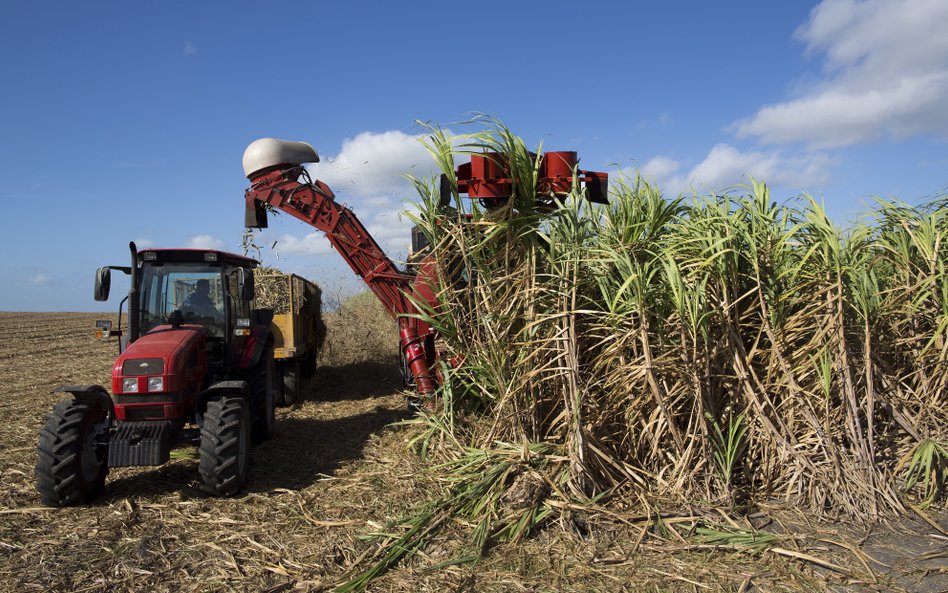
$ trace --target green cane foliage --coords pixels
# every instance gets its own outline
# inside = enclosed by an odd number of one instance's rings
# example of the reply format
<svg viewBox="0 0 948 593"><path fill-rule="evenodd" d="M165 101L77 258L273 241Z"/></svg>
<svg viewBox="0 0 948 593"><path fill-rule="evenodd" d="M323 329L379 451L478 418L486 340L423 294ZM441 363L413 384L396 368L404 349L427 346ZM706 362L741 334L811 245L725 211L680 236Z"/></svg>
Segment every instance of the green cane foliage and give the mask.
<svg viewBox="0 0 948 593"><path fill-rule="evenodd" d="M456 401L483 414L483 421L458 426L468 442L487 444L493 439L540 440L566 444L570 459L569 490L588 495L626 482L661 496L727 495L743 467L765 468L740 477L751 493L766 496L795 493L815 509L831 506L873 515L901 507L879 449L904 450L917 430L933 431L944 416L944 285L944 203L917 208L900 205L880 208L882 224L842 227L832 222L819 202L806 196L785 205L774 202L766 185L752 179L747 186L714 195L668 198L639 177L613 179L609 205L597 207L571 195L555 213L536 212L530 202L538 159L499 122L487 119L488 128L458 141L441 138L439 146L500 153L512 165L516 196L507 207L488 212L477 204L457 205L470 213L470 221L440 220L438 249L445 259L461 255L477 272L477 284L460 291L443 286L445 306L431 317L452 353L464 355L465 365L451 372ZM719 410L745 410L741 416L721 416ZM739 463L734 453L740 449L747 463Z"/></svg>
<svg viewBox="0 0 948 593"><path fill-rule="evenodd" d="M919 504L923 508L930 507L938 498L943 498L948 490L948 441L940 441L933 439L926 439L918 444L903 463L907 465L903 475L903 486L905 490L910 492L916 490L920 492Z"/></svg>
<svg viewBox="0 0 948 593"><path fill-rule="evenodd" d="M369 567L357 573L358 566L350 570L350 578L334 590L343 593L363 591L370 582L404 560L423 550L442 526L453 518L460 518L475 525L468 550L462 550L463 555L439 565L446 566L475 561L481 557L492 541L518 542L552 515L552 508L546 504L551 491L540 472L551 470L558 462L551 445L544 443L532 443L521 446L500 443L493 449L466 448L455 457L433 467L434 472L442 477L443 490L440 496L424 506L420 511L395 520L380 533L368 533L363 539L372 542L381 540L374 554L368 558Z"/></svg>
<svg viewBox="0 0 948 593"><path fill-rule="evenodd" d="M719 422L709 413L705 414L713 430L714 456L715 465L723 481L730 487L735 468L741 454L744 443L744 438L747 431L744 414L737 415L729 414L727 426L722 429Z"/></svg>
<svg viewBox="0 0 948 593"><path fill-rule="evenodd" d="M356 574L333 590L338 593L351 593L364 591L372 580L379 577L404 559L413 555L425 545L428 537L451 516L448 512L439 508L440 501L434 501L418 513L395 522L392 528L403 528L403 534L396 536L382 534L371 537L387 537L387 541L372 561L371 567Z"/></svg>
<svg viewBox="0 0 948 593"><path fill-rule="evenodd" d="M356 588L420 550L454 517L471 526L469 541L445 566L478 558L487 547L518 541L577 501L660 501L737 503L777 499L811 510L874 519L904 511L914 495L927 506L943 504L948 486L948 335L948 197L915 206L879 200L872 214L844 226L832 221L819 201L806 196L779 203L760 181L709 195L668 196L638 176L610 178L609 205L590 205L575 188L554 212L536 208L533 200L542 145L530 149L498 120L478 116L479 130L456 137L430 126L426 146L446 176L453 203L442 205L439 179L411 179L418 194L408 216L426 236L439 271L437 309L418 303L419 316L438 332L439 351L464 360L460 366L441 365L440 410L414 420L423 427L411 444L431 464L443 487L426 507L386 528L367 571L351 581ZM458 197L453 164L483 152L496 153L512 167L513 196L497 208ZM768 536L708 524L698 534L706 543L758 550L772 544Z"/></svg>
<svg viewBox="0 0 948 593"><path fill-rule="evenodd" d="M870 520L904 511L912 494L928 505L944 504L948 395L948 198L939 198L918 206L879 200L869 216L844 226L831 219L819 201L807 196L779 203L759 181L709 195L668 196L638 176L610 178L609 205L590 205L575 188L552 213L534 205L540 146L529 148L499 121L478 116L479 130L454 137L432 126L425 144L446 176L453 203L441 205L439 179L412 179L418 195L408 216L426 236L439 271L437 310L418 304L419 316L438 332L439 351L464 360L460 367L442 366L441 409L418 420L425 428L411 444L436 466L446 490L414 520L396 525L374 561L381 571L419 548L448 517L461 517L472 526L471 543L457 558L477 557L485 547L516 540L558 513L561 507L510 492L524 489L570 501L621 493L622 500L736 503L735 490L748 500L783 500L818 513L828 510ZM453 163L482 152L496 153L512 167L513 196L496 208L458 197ZM531 443L526 449L497 443Z"/></svg>
<svg viewBox="0 0 948 593"><path fill-rule="evenodd" d="M703 544L734 549L745 550L754 554L759 554L780 542L780 537L774 534L761 533L754 530L742 529L731 526L714 525L716 526L698 526L694 531L696 539Z"/></svg>

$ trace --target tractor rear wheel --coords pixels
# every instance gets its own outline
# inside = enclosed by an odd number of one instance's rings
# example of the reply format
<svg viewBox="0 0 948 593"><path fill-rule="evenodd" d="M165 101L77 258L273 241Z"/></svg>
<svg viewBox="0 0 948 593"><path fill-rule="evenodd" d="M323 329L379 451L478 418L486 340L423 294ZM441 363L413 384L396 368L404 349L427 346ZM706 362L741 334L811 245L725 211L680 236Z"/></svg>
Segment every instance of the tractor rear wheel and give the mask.
<svg viewBox="0 0 948 593"><path fill-rule="evenodd" d="M317 356L316 352L308 352L302 359L300 366L301 373L303 378L308 379L312 378L317 373Z"/></svg>
<svg viewBox="0 0 948 593"><path fill-rule="evenodd" d="M284 362L281 367L282 371L282 382L281 405L288 406L298 401L300 397L301 379L301 366L299 361L294 360Z"/></svg>
<svg viewBox="0 0 948 593"><path fill-rule="evenodd" d="M252 430L251 434L253 443L257 444L273 436L275 429L275 414L276 400L279 388L272 346L268 345L260 361L253 369L249 381L252 399Z"/></svg>
<svg viewBox="0 0 948 593"><path fill-rule="evenodd" d="M288 406L285 387L276 391L275 402L276 407L283 407ZM279 376L285 376L285 362L276 363L276 374Z"/></svg>
<svg viewBox="0 0 948 593"><path fill-rule="evenodd" d="M216 496L233 496L246 484L249 463L250 415L246 400L238 396L225 396L208 402L201 429L200 456L199 471L203 480L205 490Z"/></svg>
<svg viewBox="0 0 948 593"><path fill-rule="evenodd" d="M58 402L48 416L40 434L35 471L38 490L44 503L53 506L67 506L90 501L102 493L108 469L108 448L111 414L99 404L72 399Z"/></svg>

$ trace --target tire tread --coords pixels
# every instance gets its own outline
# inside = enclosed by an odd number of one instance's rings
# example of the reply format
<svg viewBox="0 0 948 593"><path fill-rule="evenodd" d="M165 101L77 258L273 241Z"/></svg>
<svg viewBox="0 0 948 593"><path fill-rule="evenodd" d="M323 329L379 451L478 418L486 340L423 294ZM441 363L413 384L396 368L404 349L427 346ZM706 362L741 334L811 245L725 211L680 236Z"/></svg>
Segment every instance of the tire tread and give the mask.
<svg viewBox="0 0 948 593"><path fill-rule="evenodd" d="M216 496L231 496L237 493L243 485L240 474L240 464L247 461L240 459L240 435L246 412L243 397L226 396L208 402L201 431L199 472L203 479L205 490Z"/></svg>

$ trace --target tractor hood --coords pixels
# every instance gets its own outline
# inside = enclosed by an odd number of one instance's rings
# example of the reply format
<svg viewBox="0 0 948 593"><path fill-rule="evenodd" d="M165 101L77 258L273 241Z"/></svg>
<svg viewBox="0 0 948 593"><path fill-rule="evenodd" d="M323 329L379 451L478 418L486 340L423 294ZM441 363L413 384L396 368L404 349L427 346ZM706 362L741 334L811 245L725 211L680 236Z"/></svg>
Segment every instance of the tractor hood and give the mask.
<svg viewBox="0 0 948 593"><path fill-rule="evenodd" d="M181 383L185 380L183 373L186 367L193 371L197 368L206 369L206 356L205 349L206 329L199 325L187 325L176 327L169 325L160 325L143 335L129 346L115 361L112 371L113 394L148 393L148 377L163 377L163 391L176 391L182 387ZM186 365L187 357L198 356L192 364ZM123 383L123 379L137 379Z"/></svg>

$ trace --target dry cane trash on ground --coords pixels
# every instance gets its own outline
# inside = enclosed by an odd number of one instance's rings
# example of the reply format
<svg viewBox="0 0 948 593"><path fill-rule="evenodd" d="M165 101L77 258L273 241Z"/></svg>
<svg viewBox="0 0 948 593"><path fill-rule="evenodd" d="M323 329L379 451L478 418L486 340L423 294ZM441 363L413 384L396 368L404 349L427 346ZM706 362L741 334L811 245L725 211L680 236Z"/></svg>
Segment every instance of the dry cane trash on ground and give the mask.
<svg viewBox="0 0 948 593"><path fill-rule="evenodd" d="M36 431L45 412L59 396L48 392L60 383L107 380L116 345L90 337L96 314L2 314L0 326L19 346L2 351L8 422L0 429L4 454L0 466L0 591L325 591L378 549L377 541L362 540L427 504L438 480L405 445L420 432L411 426L385 428L407 418L398 372L390 359L382 363L340 361L319 370L300 406L281 411L277 438L252 450L251 477L247 493L235 499L211 499L201 491L195 461L183 457L159 469L131 468L110 473L105 497L86 507L54 509L40 507L32 476ZM373 591L459 590L464 591L689 591L736 591L746 582L745 591L827 591L830 584L870 583L836 590L917 591L944 589L946 539L930 525L920 522L866 528L811 522L805 514L783 510L735 523L707 510L640 514L614 507L609 514L573 507L520 544L492 549L479 561L437 567L470 545L470 528L462 521L452 521L419 553L369 585ZM848 574L834 572L804 560L728 543L726 538L753 530L768 534L785 534L774 547L798 552L848 569ZM711 532L690 531L699 524L731 535L715 541ZM841 544L868 555L869 572L856 555ZM330 336L343 334L329 315ZM945 528L945 515L930 514L935 524ZM69 361L61 352L84 352L84 356ZM376 351L383 360L390 343ZM364 337L370 323L355 335Z"/></svg>

